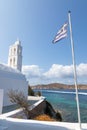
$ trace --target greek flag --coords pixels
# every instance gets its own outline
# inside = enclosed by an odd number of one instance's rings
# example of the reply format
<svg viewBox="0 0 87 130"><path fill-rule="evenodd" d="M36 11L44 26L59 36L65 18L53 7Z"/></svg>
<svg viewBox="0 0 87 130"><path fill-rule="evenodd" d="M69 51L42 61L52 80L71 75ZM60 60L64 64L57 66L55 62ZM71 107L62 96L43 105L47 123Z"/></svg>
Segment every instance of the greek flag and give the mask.
<svg viewBox="0 0 87 130"><path fill-rule="evenodd" d="M61 40L67 36L67 27L68 23L65 23L57 33L57 34L54 39L53 42L54 43L55 43Z"/></svg>

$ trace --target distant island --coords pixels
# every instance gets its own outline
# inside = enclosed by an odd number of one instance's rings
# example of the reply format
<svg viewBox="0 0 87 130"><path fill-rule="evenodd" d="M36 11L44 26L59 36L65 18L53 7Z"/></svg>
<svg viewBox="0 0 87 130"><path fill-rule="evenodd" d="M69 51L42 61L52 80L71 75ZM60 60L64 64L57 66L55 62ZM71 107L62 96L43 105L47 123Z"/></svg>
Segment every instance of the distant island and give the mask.
<svg viewBox="0 0 87 130"><path fill-rule="evenodd" d="M35 85L31 86L33 90L34 89L75 89L75 85L70 85L57 83L50 83L52 84L47 84ZM87 89L87 85L83 84L79 84L78 87L78 89Z"/></svg>

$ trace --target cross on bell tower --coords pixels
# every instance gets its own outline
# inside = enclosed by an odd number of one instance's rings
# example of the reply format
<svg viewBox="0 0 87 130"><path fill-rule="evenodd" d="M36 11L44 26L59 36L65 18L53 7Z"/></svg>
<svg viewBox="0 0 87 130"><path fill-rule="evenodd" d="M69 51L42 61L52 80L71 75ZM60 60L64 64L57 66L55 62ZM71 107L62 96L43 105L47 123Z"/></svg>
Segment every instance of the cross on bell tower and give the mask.
<svg viewBox="0 0 87 130"><path fill-rule="evenodd" d="M22 65L22 51L21 40L20 42L17 38L17 40L14 44L9 47L9 51L8 62L8 66L9 66L18 70L21 71Z"/></svg>

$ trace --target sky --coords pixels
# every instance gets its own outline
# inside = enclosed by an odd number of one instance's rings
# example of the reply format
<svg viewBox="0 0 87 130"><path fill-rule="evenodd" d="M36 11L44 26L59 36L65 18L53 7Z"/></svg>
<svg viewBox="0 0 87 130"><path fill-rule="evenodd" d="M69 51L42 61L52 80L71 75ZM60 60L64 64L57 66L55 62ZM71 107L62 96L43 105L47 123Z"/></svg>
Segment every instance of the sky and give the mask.
<svg viewBox="0 0 87 130"><path fill-rule="evenodd" d="M78 83L82 83L87 84L87 35L86 37L87 31L87 14L86 16L87 8L87 0L77 0L79 1L73 0L0 0L0 63L4 63L7 64L8 60L8 56L9 46L15 43L18 37L19 38L21 42L21 44L23 48L22 57L23 55L22 67L22 71L24 75L25 73L27 80L28 80L30 85L38 84L57 83L61 83L72 84L74 83L73 74L72 58L71 47L70 38L69 25L68 28L67 37L64 39L55 44L52 43L53 40L57 32L65 22L68 22L68 12L70 9L71 13L71 17L72 27L73 37L75 52L75 58L77 74L77 79Z"/></svg>

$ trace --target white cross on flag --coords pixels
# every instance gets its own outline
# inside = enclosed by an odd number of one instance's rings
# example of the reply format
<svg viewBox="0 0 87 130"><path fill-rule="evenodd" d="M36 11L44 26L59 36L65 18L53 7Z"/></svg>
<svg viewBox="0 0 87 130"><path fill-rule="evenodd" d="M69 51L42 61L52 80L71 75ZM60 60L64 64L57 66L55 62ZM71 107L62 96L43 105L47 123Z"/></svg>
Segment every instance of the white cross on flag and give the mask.
<svg viewBox="0 0 87 130"><path fill-rule="evenodd" d="M69 24L65 23L58 32L53 41L53 43L55 43L61 40L67 36L67 25Z"/></svg>

